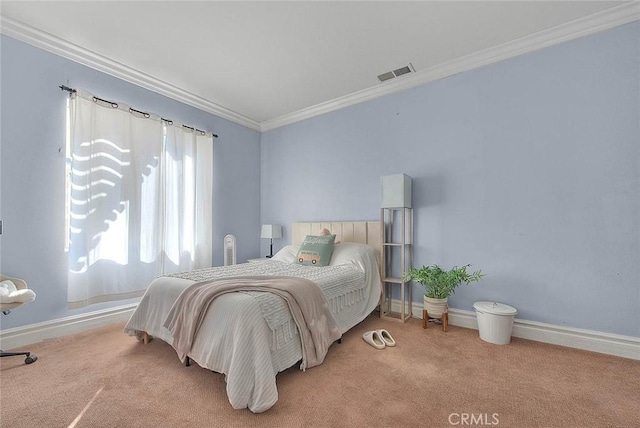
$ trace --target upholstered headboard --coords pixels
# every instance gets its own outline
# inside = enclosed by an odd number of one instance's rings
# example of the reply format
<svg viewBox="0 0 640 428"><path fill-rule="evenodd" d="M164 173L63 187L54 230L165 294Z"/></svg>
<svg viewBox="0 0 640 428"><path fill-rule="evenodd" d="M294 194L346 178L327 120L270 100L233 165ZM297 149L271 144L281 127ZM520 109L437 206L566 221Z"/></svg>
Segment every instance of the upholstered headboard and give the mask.
<svg viewBox="0 0 640 428"><path fill-rule="evenodd" d="M331 233L336 235L336 241L345 242L355 242L368 244L374 248L376 252L376 256L380 259L380 244L381 240L380 225L380 221L359 221L355 222L297 222L292 224L291 241L292 244L301 244L306 235L315 235L323 228L329 229Z"/></svg>

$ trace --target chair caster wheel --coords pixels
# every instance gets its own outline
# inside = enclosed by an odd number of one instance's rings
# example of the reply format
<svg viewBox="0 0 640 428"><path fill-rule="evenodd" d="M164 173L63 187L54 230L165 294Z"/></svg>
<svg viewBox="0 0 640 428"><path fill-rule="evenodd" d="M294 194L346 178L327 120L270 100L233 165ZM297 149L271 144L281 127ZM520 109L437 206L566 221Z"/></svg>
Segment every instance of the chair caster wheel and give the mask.
<svg viewBox="0 0 640 428"><path fill-rule="evenodd" d="M31 356L27 356L25 360L25 364L30 364L36 361L37 360L37 356L33 355L29 355Z"/></svg>

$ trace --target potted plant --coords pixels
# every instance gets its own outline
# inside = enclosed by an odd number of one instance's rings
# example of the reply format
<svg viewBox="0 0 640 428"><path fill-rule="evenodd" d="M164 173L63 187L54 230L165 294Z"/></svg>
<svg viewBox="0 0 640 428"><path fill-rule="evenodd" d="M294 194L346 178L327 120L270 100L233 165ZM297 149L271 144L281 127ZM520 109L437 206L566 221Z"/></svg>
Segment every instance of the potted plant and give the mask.
<svg viewBox="0 0 640 428"><path fill-rule="evenodd" d="M466 270L472 265L468 264L459 267L455 266L449 270L443 270L440 266L436 265L424 266L420 268L415 268L408 271L405 276L405 280L413 280L424 286L426 291L424 297L424 309L428 312L429 316L436 318L441 317L442 313L447 311L448 297L455 292L456 288L463 283L469 284L481 280L485 275L479 270L471 273Z"/></svg>

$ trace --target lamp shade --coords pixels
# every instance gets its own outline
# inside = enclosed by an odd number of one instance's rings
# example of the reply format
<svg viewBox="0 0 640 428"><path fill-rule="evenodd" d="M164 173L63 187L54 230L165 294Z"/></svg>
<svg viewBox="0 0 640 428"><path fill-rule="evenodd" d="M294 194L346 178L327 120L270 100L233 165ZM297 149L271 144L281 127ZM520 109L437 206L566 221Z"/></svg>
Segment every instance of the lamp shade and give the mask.
<svg viewBox="0 0 640 428"><path fill-rule="evenodd" d="M266 238L277 239L282 238L282 227L279 225L267 224L263 224L261 230L261 238Z"/></svg>
<svg viewBox="0 0 640 428"><path fill-rule="evenodd" d="M381 176L381 208L412 208L412 178L405 174L394 174L396 175Z"/></svg>

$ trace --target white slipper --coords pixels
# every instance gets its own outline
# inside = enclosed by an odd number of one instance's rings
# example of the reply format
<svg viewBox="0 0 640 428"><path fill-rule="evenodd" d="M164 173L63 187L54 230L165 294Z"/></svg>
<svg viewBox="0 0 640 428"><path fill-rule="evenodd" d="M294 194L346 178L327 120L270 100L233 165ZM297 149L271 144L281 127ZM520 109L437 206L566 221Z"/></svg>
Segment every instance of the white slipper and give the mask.
<svg viewBox="0 0 640 428"><path fill-rule="evenodd" d="M374 347L378 349L384 349L385 347L385 343L378 332L378 331L373 330L375 331L368 331L363 334L363 339L369 344Z"/></svg>
<svg viewBox="0 0 640 428"><path fill-rule="evenodd" d="M381 330L377 330L377 331L385 345L386 346L391 347L396 346L396 342L395 341L388 331L384 329L379 329Z"/></svg>

